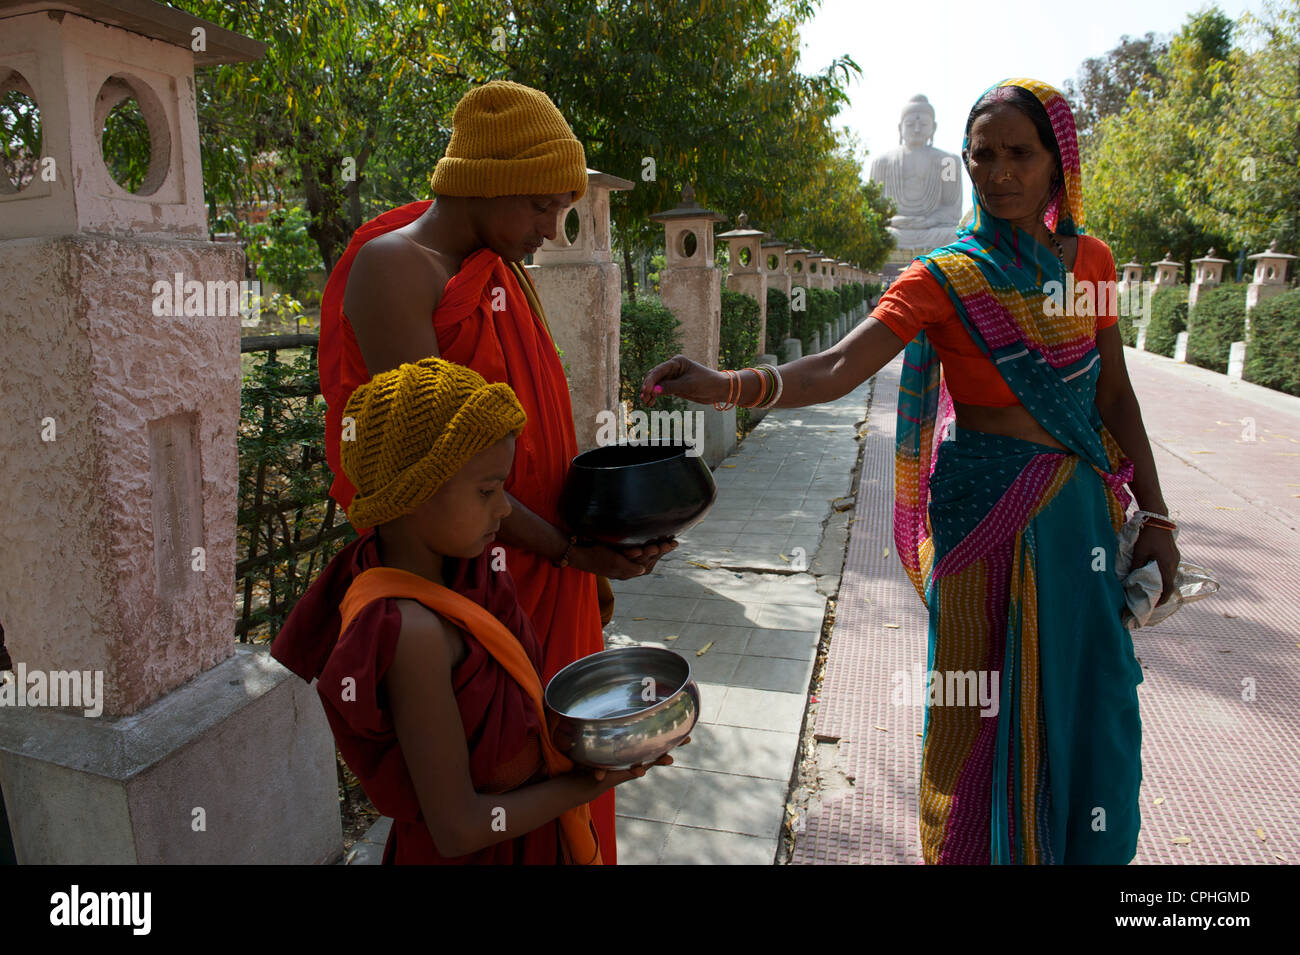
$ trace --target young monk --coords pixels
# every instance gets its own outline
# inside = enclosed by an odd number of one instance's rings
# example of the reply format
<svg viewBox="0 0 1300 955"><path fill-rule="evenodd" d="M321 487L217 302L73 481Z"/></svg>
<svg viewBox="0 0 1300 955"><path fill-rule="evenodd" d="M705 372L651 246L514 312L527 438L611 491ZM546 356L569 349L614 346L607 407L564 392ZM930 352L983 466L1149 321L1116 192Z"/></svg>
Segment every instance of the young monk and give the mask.
<svg viewBox="0 0 1300 955"><path fill-rule="evenodd" d="M497 537L518 589L518 599L537 630L543 653L544 680L578 658L603 649L602 625L612 614L613 597L604 578L626 579L647 572L674 543L619 551L604 546L580 544L562 528L557 501L577 446L566 379L536 293L519 261L556 235L559 218L586 190L585 150L545 93L511 82L491 82L466 94L454 110L451 140L430 181L437 200L414 202L384 214L360 228L332 272L322 300L319 363L322 393L327 402L326 449L335 478L330 492L359 533L365 528L350 508L355 490L339 465L343 408L351 392L373 374L433 355L473 368L489 381L510 384L528 415L528 423L518 439L514 469L504 488L512 509ZM593 810L608 864L615 858L613 793Z"/></svg>
<svg viewBox="0 0 1300 955"><path fill-rule="evenodd" d="M519 606L509 572L492 570L488 549L512 508L504 490L526 415L511 389L444 360L429 358L379 375L353 393L345 409L355 423L355 439L342 444L342 466L356 490L351 511L372 529L332 562L294 611L273 645L273 654L305 678L319 676L317 686L340 751L378 809L394 818L383 862L424 864L599 863L602 859L587 803L619 783L644 774L645 767L609 772L576 771L551 745L543 711L539 647L530 622ZM359 552L367 568L352 579L340 604L330 607L322 598L331 578L354 566Z"/></svg>

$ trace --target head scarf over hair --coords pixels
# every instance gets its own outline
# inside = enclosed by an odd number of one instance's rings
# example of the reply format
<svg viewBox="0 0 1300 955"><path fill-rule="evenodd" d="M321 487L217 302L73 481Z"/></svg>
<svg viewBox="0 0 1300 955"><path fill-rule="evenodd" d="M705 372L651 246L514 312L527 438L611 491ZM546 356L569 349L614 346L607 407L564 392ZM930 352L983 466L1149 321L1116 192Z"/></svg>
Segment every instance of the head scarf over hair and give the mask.
<svg viewBox="0 0 1300 955"><path fill-rule="evenodd" d="M1034 95L1042 105L1052 126L1060 156L1063 178L1062 186L1052 196L1043 215L1044 225L1058 235L1072 236L1083 233L1084 225L1080 160L1075 122L1068 102L1058 90L1048 84L1028 78L1011 78L996 84L979 97L977 103L994 91L1017 87ZM982 206L978 192L973 186L975 217L970 226L959 231L959 235L980 231L981 226L989 225L980 221L992 217ZM969 132L962 146L963 156L969 151Z"/></svg>

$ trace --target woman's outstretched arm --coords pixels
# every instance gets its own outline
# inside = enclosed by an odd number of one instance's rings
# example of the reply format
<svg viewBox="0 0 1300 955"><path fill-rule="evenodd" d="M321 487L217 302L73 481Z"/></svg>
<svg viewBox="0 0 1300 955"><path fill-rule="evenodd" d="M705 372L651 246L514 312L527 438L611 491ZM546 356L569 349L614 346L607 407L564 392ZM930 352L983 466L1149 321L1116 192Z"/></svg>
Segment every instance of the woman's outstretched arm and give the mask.
<svg viewBox="0 0 1300 955"><path fill-rule="evenodd" d="M889 327L873 318L868 318L837 343L828 349L779 366L784 391L775 407L787 408L800 407L832 401L844 395L872 376L907 345ZM643 381L641 400L648 405L653 403L656 394L679 396L697 403L723 402L728 398L729 377L682 356L678 355L652 369ZM751 373L741 376L740 405L751 405L759 398L759 377Z"/></svg>

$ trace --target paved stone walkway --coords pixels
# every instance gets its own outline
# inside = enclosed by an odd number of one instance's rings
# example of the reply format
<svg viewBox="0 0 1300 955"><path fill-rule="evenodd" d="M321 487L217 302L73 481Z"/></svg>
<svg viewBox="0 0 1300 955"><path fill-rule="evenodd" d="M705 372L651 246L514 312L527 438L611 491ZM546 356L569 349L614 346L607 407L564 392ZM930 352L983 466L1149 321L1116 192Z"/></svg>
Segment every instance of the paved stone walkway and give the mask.
<svg viewBox="0 0 1300 955"><path fill-rule="evenodd" d="M1294 556L1300 512L1300 400L1127 348L1126 359L1153 446L1165 498L1180 524L1182 557L1217 571L1223 590L1133 638L1146 680L1138 689L1143 723L1143 823L1136 863L1300 863L1300 805L1293 796L1300 777L1300 573ZM821 792L814 794L792 857L794 863L917 863L921 859L916 828L922 709L891 705L892 673L925 663L925 610L893 554L892 527L894 415L901 358L878 374L864 446L857 514L846 559L824 682L810 715L818 744Z"/></svg>
<svg viewBox="0 0 1300 955"><path fill-rule="evenodd" d="M646 577L615 583L616 613L607 630L607 645L643 644L675 649L689 660L701 692L702 712L690 744L674 752L675 766L657 769L616 789L620 863L772 864L776 857L826 603L814 573L823 570L816 558L833 502L846 496L857 452L855 423L863 419L869 384L840 400L820 407L770 413L715 473L719 498L705 520L680 538L679 546ZM832 535L821 589L832 593L844 544Z"/></svg>

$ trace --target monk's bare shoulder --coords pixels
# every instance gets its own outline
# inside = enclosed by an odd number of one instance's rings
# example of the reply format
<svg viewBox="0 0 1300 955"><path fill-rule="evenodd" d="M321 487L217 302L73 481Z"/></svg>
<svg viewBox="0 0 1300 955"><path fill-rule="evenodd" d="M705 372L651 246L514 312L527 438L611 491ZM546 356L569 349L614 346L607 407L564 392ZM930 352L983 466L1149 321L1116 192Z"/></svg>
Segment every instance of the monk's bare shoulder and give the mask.
<svg viewBox="0 0 1300 955"><path fill-rule="evenodd" d="M354 333L367 369L372 375L440 354L431 319L452 274L445 257L414 242L398 230L371 239L361 248L350 270L344 296L343 311Z"/></svg>
<svg viewBox="0 0 1300 955"><path fill-rule="evenodd" d="M350 271L344 297L344 312L355 325L358 316L366 318L381 310L429 316L436 307L451 274L444 257L414 242L397 230L376 237L365 244L358 253Z"/></svg>
<svg viewBox="0 0 1300 955"><path fill-rule="evenodd" d="M427 644L429 648L442 651L438 656L444 656L452 670L463 661L468 651L458 628L414 599L398 599L397 604L403 620L399 640L412 640Z"/></svg>

